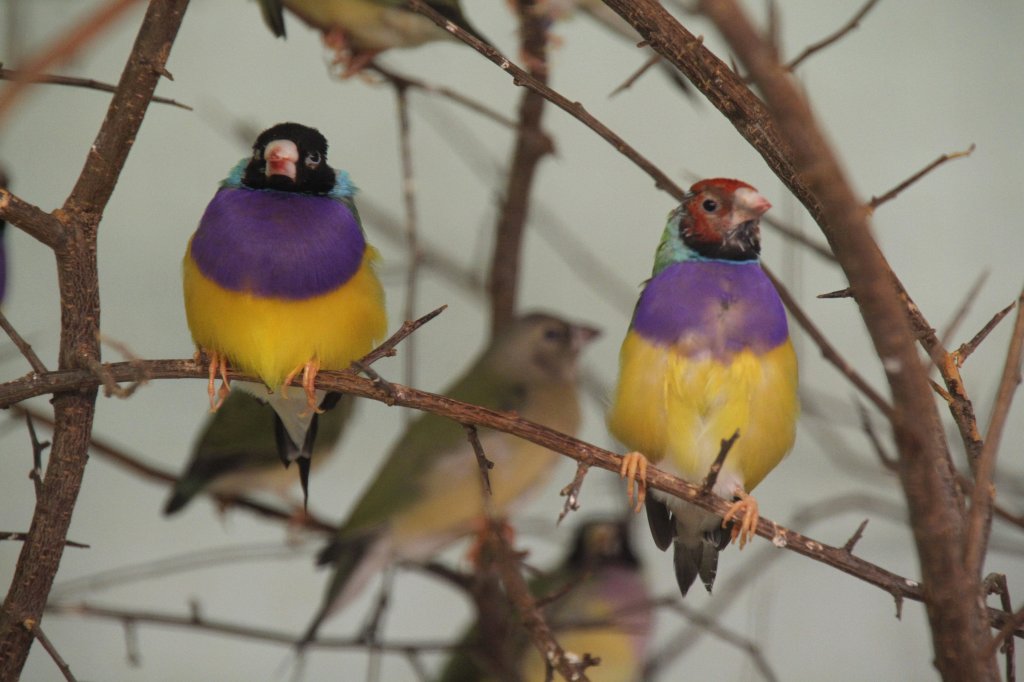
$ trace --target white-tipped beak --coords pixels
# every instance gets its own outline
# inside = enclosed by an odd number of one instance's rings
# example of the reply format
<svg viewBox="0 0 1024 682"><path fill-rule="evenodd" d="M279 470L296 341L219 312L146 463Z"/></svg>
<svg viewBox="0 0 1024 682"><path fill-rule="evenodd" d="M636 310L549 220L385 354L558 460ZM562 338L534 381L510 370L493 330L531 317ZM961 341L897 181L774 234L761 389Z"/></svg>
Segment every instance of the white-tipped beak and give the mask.
<svg viewBox="0 0 1024 682"><path fill-rule="evenodd" d="M734 206L736 211L741 214L739 222L758 218L771 208L771 203L755 190L748 188L741 188L735 191L735 197Z"/></svg>
<svg viewBox="0 0 1024 682"><path fill-rule="evenodd" d="M270 142L266 147L264 153L264 158L266 162L266 176L285 176L294 181L296 177L296 166L299 156L296 144L290 140L283 139Z"/></svg>

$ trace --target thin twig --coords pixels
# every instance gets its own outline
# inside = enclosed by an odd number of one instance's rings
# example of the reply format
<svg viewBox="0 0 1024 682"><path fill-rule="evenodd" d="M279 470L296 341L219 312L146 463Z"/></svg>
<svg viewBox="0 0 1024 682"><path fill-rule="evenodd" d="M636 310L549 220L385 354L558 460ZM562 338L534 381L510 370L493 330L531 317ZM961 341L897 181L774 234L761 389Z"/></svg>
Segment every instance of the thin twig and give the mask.
<svg viewBox="0 0 1024 682"><path fill-rule="evenodd" d="M70 29L54 38L45 49L26 63L22 71L23 79L13 82L0 95L0 121L2 121L33 80L53 66L70 59L114 23L117 19L134 5L137 0L108 0L83 21L75 23Z"/></svg>
<svg viewBox="0 0 1024 682"><path fill-rule="evenodd" d="M993 478L998 451L1007 417L1017 388L1021 381L1021 366L1024 353L1024 289L1017 301L1018 311L992 413L975 473L975 478L964 550L964 563L971 576L980 572L986 550L990 530L995 493Z"/></svg>
<svg viewBox="0 0 1024 682"><path fill-rule="evenodd" d="M875 430L867 409L858 401L857 406L861 422L862 429L866 435L883 466L887 469L894 472L898 470L898 462L896 458L887 451ZM940 390L940 387L934 386Z"/></svg>
<svg viewBox="0 0 1024 682"><path fill-rule="evenodd" d="M957 159L969 156L975 150L976 146L972 143L967 149L962 151L943 154L922 169L879 197L872 197L867 206L870 211L873 211L883 204L895 198L910 186L938 167L951 160Z"/></svg>
<svg viewBox="0 0 1024 682"><path fill-rule="evenodd" d="M836 42L853 30L858 27L860 22L879 0L869 0L854 16L850 21L834 33L819 41L808 46L795 58L786 65L786 68L791 71L795 71L800 64L809 57Z"/></svg>
<svg viewBox="0 0 1024 682"><path fill-rule="evenodd" d="M701 486L701 494L706 495L710 494L716 483L722 467L727 456L733 446L740 436L740 429L737 428L729 438L721 440L719 452L712 464Z"/></svg>
<svg viewBox="0 0 1024 682"><path fill-rule="evenodd" d="M940 338L940 342L944 347L948 345L970 310L971 306L977 299L982 288L990 275L990 270L986 269L981 272L975 281L965 294L962 301L946 326Z"/></svg>
<svg viewBox="0 0 1024 682"><path fill-rule="evenodd" d="M995 314L991 320L969 341L963 344L953 352L956 358L956 364L960 368L966 360L978 347L1004 318L1013 310L1018 303L1014 302Z"/></svg>
<svg viewBox="0 0 1024 682"><path fill-rule="evenodd" d="M593 116L578 102L573 102L541 82L492 47L482 42L447 20L423 0L409 0L410 7L432 20L440 27L444 28L512 76L514 85L526 87L542 95L549 101L576 118L590 128L654 179L656 186L672 194L677 200L681 200L685 193L675 182L615 133Z"/></svg>
<svg viewBox="0 0 1024 682"><path fill-rule="evenodd" d="M612 98L624 91L630 88L650 69L662 61L662 56L656 53L652 53L650 57L631 75L621 84L614 89L609 95L609 98Z"/></svg>
<svg viewBox="0 0 1024 682"><path fill-rule="evenodd" d="M509 546L499 525L490 523L486 537L489 550L499 574L509 602L517 614L533 645L540 653L544 661L554 669L566 680L577 682L587 682L588 678L585 672L587 660L578 662L569 658L556 640L552 631L543 616L530 590L519 569L520 560L516 552Z"/></svg>
<svg viewBox="0 0 1024 682"><path fill-rule="evenodd" d="M533 185L540 161L553 151L551 140L543 130L542 126L545 98L533 89L523 90L518 112L515 142L503 196L495 227L495 236L488 277L491 320L490 328L492 339L508 327L515 318L524 239L529 213ZM519 19L520 48L529 68L529 75L534 82L546 86L548 75L547 57L548 35L548 21L535 5L534 0L515 0L512 4Z"/></svg>
<svg viewBox="0 0 1024 682"><path fill-rule="evenodd" d="M75 604L50 604L45 608L48 614L88 617L114 620L135 625L147 624L177 627L261 641L292 648L297 637L291 633L247 626L208 618L192 610L188 615L177 615L159 612L113 608L83 602ZM410 650L439 652L450 651L453 647L450 641L399 642L378 642L379 650L390 653L402 654ZM358 637L344 638L322 637L308 643L308 647L322 649L365 650L365 642Z"/></svg>
<svg viewBox="0 0 1024 682"><path fill-rule="evenodd" d="M863 536L864 532L869 521L869 519L864 519L859 525L853 534L841 548L848 553L852 553L855 546Z"/></svg>
<svg viewBox="0 0 1024 682"><path fill-rule="evenodd" d="M32 460L33 464L29 477L33 482L37 503L42 499L43 493L43 473L42 456L45 451L52 444L48 441L42 443L37 436L32 417L30 414L25 414L25 419L30 439L30 443L32 451Z"/></svg>
<svg viewBox="0 0 1024 682"><path fill-rule="evenodd" d="M559 525L566 516L571 512L579 510L580 506L579 501L579 497L584 480L589 469L589 465L582 461L578 463L576 472L572 481L560 490L560 496L566 497L566 500L555 524Z"/></svg>
<svg viewBox="0 0 1024 682"><path fill-rule="evenodd" d="M0 313L0 326L6 333L25 358L36 373L45 373L49 371L32 348L16 330L1 310Z"/></svg>
<svg viewBox="0 0 1024 682"><path fill-rule="evenodd" d="M0 531L0 541L24 541L28 538L28 534L23 532L4 531ZM92 547L90 545L70 540L65 540L65 546L70 547L87 549Z"/></svg>
<svg viewBox="0 0 1024 682"><path fill-rule="evenodd" d="M404 315L405 319L412 319L416 313L417 294L421 256L418 244L415 184L412 155L411 135L407 91L406 86L396 81L394 85L396 98L399 124L399 145L402 174L402 190L405 215L405 232L408 260L405 288ZM411 338L407 344L408 348L404 358L404 382L409 385L415 385L415 338ZM406 418L411 420L411 416L407 413Z"/></svg>
<svg viewBox="0 0 1024 682"><path fill-rule="evenodd" d="M468 439L474 452L479 469L482 483L483 497L485 506L489 506L492 493L489 472L494 466L494 463L487 458L479 439L477 430L475 426L471 424L463 424ZM489 519L492 515L488 514Z"/></svg>
<svg viewBox="0 0 1024 682"><path fill-rule="evenodd" d="M76 682L76 679L72 673L70 667L61 656L54 645L45 634L37 621L32 619L23 621L23 625L40 643L50 656L64 677L69 682Z"/></svg>
<svg viewBox="0 0 1024 682"><path fill-rule="evenodd" d="M26 72L3 68L0 63L0 80L17 81L27 81L31 83L63 85L67 86L78 87L112 93L116 92L116 86L96 80L50 74L38 74L30 77ZM169 98L154 95L151 102L174 106L189 111L193 111L192 107Z"/></svg>
<svg viewBox="0 0 1024 682"><path fill-rule="evenodd" d="M986 656L994 656L1001 642L1004 644L1005 660L1006 682L1015 682L1016 678L1015 649L1015 639L1007 634L1001 636L997 634L982 654ZM1010 596L1008 584L1005 574L994 573L987 576L984 582L989 593L999 594L1002 609L1008 613L1012 613L1012 602Z"/></svg>
<svg viewBox="0 0 1024 682"><path fill-rule="evenodd" d="M843 358L797 303L790 293L770 270L765 267L765 272L771 280L788 311L818 347L823 357L836 368L871 402L885 415L887 419L892 419L893 409L889 402L867 382L855 368Z"/></svg>
<svg viewBox="0 0 1024 682"><path fill-rule="evenodd" d="M431 83L403 74L398 73L374 61L368 68L378 73L397 87L414 88L429 94L436 94L448 99L505 127L513 130L517 122L500 112L447 87Z"/></svg>

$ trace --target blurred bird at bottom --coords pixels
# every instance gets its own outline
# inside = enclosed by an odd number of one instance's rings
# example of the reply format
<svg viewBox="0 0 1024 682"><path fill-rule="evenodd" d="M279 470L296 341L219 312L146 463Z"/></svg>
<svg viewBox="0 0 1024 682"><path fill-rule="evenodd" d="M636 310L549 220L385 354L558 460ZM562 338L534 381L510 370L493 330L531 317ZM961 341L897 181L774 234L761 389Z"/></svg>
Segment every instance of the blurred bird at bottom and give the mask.
<svg viewBox="0 0 1024 682"><path fill-rule="evenodd" d="M321 607L299 646L311 642L324 619L359 594L371 578L398 561L424 561L454 541L478 530L485 513L480 470L465 429L459 423L426 413L409 426L328 546L319 555L318 564L330 564L332 572ZM577 358L582 348L598 334L597 330L537 312L519 318L495 338L463 376L443 393L449 397L495 410L509 412L570 435L576 433L580 420L577 385ZM504 515L528 493L538 488L557 463L558 455L540 446L504 433L480 428L479 441L490 462L491 507L496 515Z"/></svg>
<svg viewBox="0 0 1024 682"><path fill-rule="evenodd" d="M279 456L280 422L273 407L247 392L232 391L218 411L210 415L194 449L186 470L176 483L164 508L164 515L171 515L181 510L200 492L206 491L234 496L265 490L278 495L297 508L302 504L288 495L298 478L292 469L283 467ZM334 450L354 409L355 398L349 394L327 393L320 407L328 410L318 418L310 465L317 469Z"/></svg>
<svg viewBox="0 0 1024 682"><path fill-rule="evenodd" d="M567 653L580 657L586 654L600 659L600 664L586 669L586 676L594 682L638 682L641 678L653 621L647 588L640 565L631 549L628 522L590 519L579 525L572 550L559 566L531 582L531 591L538 600L555 597L542 611L556 640ZM542 682L549 679L546 661L530 643L527 633L504 602L493 612L507 621L497 624L498 631L505 635L501 641L482 641L483 630L478 622L463 639L459 651L446 664L437 682L487 682L510 679L526 682ZM515 670L502 670L501 665L513 665Z"/></svg>

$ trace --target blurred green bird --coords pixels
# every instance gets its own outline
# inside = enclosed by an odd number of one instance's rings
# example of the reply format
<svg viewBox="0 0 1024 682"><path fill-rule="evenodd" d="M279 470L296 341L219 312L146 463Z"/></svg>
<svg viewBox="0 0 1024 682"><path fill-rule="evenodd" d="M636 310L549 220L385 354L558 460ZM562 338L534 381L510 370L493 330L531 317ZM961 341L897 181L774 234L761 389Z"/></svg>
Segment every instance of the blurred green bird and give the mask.
<svg viewBox="0 0 1024 682"><path fill-rule="evenodd" d="M165 516L178 512L202 491L237 496L258 490L270 491L295 505L288 493L297 481L295 472L283 465L279 452L279 442L282 436L280 423L273 408L245 391L232 391L218 411L211 414L182 476L178 479L164 508ZM320 405L326 411L317 418L311 457L298 462L300 480L305 493L310 462L319 466L334 450L354 409L354 397L348 394L328 393Z"/></svg>
<svg viewBox="0 0 1024 682"><path fill-rule="evenodd" d="M531 582L531 592L540 600L555 597L542 611L556 639L567 653L580 657L586 654L600 659L599 665L585 669L587 677L594 682L640 682L653 623L648 591L639 562L631 549L628 522L621 520L587 520L579 526L572 549L560 565ZM503 630L509 634L500 641L483 641L481 632L487 630L476 623L462 640L462 644L443 669L437 682L487 682L514 679L524 682L542 682L548 679L546 662L531 644L527 633L511 613L506 603L495 612L507 616L508 622ZM515 670L501 669L510 664Z"/></svg>
<svg viewBox="0 0 1024 682"><path fill-rule="evenodd" d="M314 639L323 619L359 594L371 578L398 561L425 561L453 541L479 530L485 513L480 470L465 430L459 423L425 413L409 426L328 546L319 555L318 564L330 564L333 571L320 609L300 644L300 648ZM517 319L506 331L494 339L465 374L443 393L453 399L511 413L568 434L575 434L581 418L577 387L577 359L582 348L598 334L597 330L537 312ZM490 471L491 507L497 515L505 514L528 493L537 489L554 467L560 456L540 446L504 433L480 428L479 440L493 467Z"/></svg>
<svg viewBox="0 0 1024 682"><path fill-rule="evenodd" d="M265 23L277 37L285 37L284 11L285 7L307 24L323 33L324 43L336 52L337 62L344 68L343 77L351 76L364 68L380 53L388 49L416 47L428 42L455 39L453 35L426 17L410 9L404 0L259 0ZM466 19L457 0L427 0L426 4L450 21L483 42L490 44Z"/></svg>

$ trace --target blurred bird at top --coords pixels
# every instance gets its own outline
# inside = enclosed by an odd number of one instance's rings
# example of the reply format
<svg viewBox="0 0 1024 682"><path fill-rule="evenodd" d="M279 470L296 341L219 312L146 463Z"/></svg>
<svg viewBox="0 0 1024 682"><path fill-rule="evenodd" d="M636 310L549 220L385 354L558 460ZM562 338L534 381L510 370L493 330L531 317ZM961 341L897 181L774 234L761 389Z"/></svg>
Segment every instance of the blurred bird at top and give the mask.
<svg viewBox="0 0 1024 682"><path fill-rule="evenodd" d="M551 22L558 22L570 19L578 12L635 47L644 40L635 28L600 0L543 0L537 4L537 10L547 16ZM651 47L646 46L641 49L652 61L656 61L663 74L673 81L682 93L691 99L695 99L693 87L674 65L663 59L655 59L659 56ZM645 71L652 64L642 67L641 71ZM621 87L611 94L616 94L625 87Z"/></svg>
<svg viewBox="0 0 1024 682"><path fill-rule="evenodd" d="M259 0L265 23L277 37L285 37L284 8L288 9L308 25L322 32L324 43L336 53L336 62L344 68L343 77L348 77L361 71L379 54L387 49L416 47L428 42L455 39L453 35L426 17L409 8L404 0ZM490 44L469 22L463 13L458 0L426 0L426 4L450 21L483 42Z"/></svg>
<svg viewBox="0 0 1024 682"><path fill-rule="evenodd" d="M327 140L315 129L295 123L281 123L262 132L254 143L252 156L237 163L212 199L188 245L183 264L185 311L193 339L210 360L208 389L212 408L216 411L228 393L227 365L259 378L265 385L237 383L271 404L278 416L275 426L280 456L285 466L297 460L304 492L307 488L309 466L324 392L313 388L319 369L342 370L370 351L386 330L383 291L374 270L377 251L367 243L354 201L355 188L345 171L335 171L327 162ZM303 388L287 386L301 371ZM214 390L218 373L222 381L219 393Z"/></svg>
<svg viewBox="0 0 1024 682"><path fill-rule="evenodd" d="M580 525L570 552L559 566L530 582L531 591L539 601L554 598L542 611L556 639L565 651L581 657L585 654L600 658L600 664L586 669L586 676L594 682L641 682L653 620L647 587L639 562L631 549L627 522L608 520L587 520ZM515 679L525 682L542 682L548 678L546 662L530 643L527 633L504 603L496 606L494 615L505 617L498 627L509 635L501 641L481 640L483 629L478 622L462 640L462 644L444 668L437 682L479 682ZM515 671L502 670L502 665L515 665Z"/></svg>
<svg viewBox="0 0 1024 682"><path fill-rule="evenodd" d="M698 574L710 593L716 573L718 553L729 542L728 525L742 548L755 531L759 508L749 492L780 462L793 445L798 411L796 357L791 343L783 303L760 264L760 218L770 207L769 202L745 182L718 178L695 183L678 208L672 211L657 249L653 274L644 286L620 352L620 376L608 417L609 431L634 451L623 457L622 475L629 477L629 496L632 501L634 475L639 484L637 510L646 502L649 525L658 548L665 549L674 541L675 577L684 596ZM644 483L647 459L698 485L707 475L722 446L738 429L739 437L727 455L712 492L734 502L724 520L682 500L657 491L648 497Z"/></svg>
<svg viewBox="0 0 1024 682"><path fill-rule="evenodd" d="M318 557L319 564L330 564L333 570L323 602L302 643L312 642L321 623L329 614L350 602L372 577L396 561L425 561L450 543L479 529L485 513L480 470L465 430L459 423L426 413L410 424L333 539ZM581 418L576 385L578 352L599 332L546 314L535 313L519 318L491 342L465 374L443 393L452 398L492 409L510 412L567 434L575 434ZM538 445L501 432L480 429L479 440L493 467L489 473L491 488L490 505L496 515L506 514L525 494L538 487L557 463L558 455Z"/></svg>
<svg viewBox="0 0 1024 682"><path fill-rule="evenodd" d="M278 419L272 407L245 391L232 391L218 411L210 416L198 440L186 469L176 483L164 507L164 515L171 515L181 510L198 494L205 491L232 496L238 496L261 490L272 492L291 504L289 492L296 481L290 471L281 466L278 443ZM327 393L321 406L328 410L318 418L318 431L310 457L312 469L323 464L328 455L332 454L353 411L355 400L350 394Z"/></svg>

